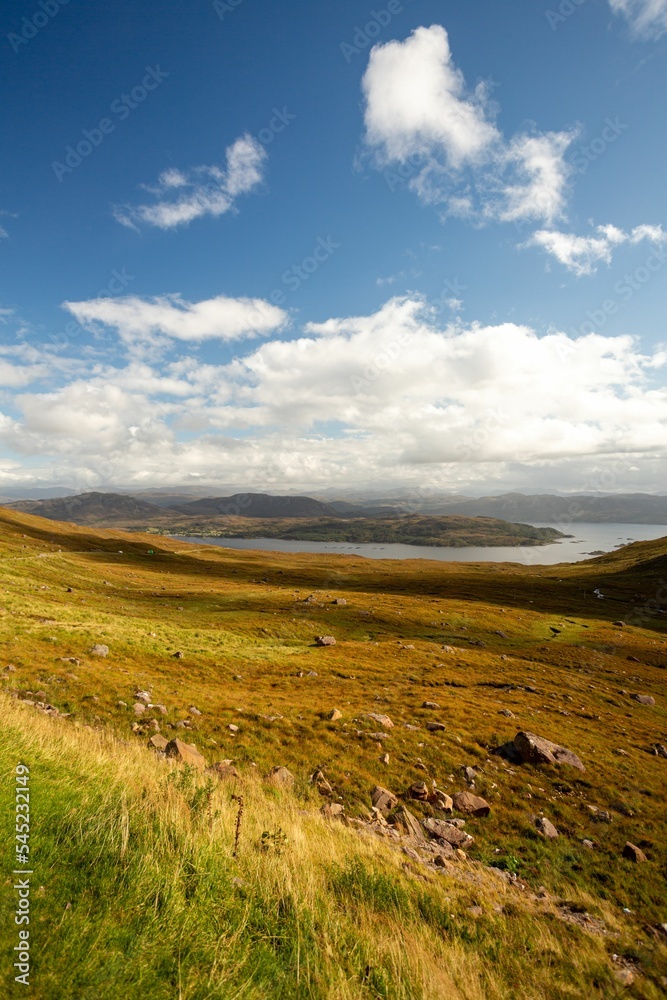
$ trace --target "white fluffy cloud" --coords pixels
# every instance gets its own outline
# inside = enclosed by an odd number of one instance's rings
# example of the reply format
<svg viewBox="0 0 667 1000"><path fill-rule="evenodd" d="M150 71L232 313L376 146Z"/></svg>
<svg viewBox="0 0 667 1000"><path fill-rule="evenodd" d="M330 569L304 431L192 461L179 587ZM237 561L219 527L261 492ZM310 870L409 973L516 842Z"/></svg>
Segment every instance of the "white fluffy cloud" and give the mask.
<svg viewBox="0 0 667 1000"><path fill-rule="evenodd" d="M623 16L628 21L635 36L647 40L657 40L667 32L667 0L609 0L611 8L615 13Z"/></svg>
<svg viewBox="0 0 667 1000"><path fill-rule="evenodd" d="M297 340L271 340L226 365L203 365L189 355L160 365L132 362L121 368L91 363L90 370L49 393L22 393L14 398L22 418L0 421L0 439L16 455L41 456L52 477L79 485L180 483L197 480L274 487L384 482L457 484L500 481L511 471L525 481L560 476L560 487L582 488L584 472L624 457L626 464L664 476L667 423L667 388L656 388L656 375L667 363L666 353L643 354L632 337L582 336L575 340L560 332L539 337L531 328L510 323L494 326L454 324L440 329L429 306L415 298L395 298L371 316L337 318L306 326Z"/></svg>
<svg viewBox="0 0 667 1000"><path fill-rule="evenodd" d="M195 342L216 339L228 341L268 334L282 328L287 320L287 313L263 299L219 297L190 304L178 294L147 299L134 296L112 298L108 297L79 302L64 302L64 306L82 326L91 329L106 327L114 329L126 345L159 346L171 340Z"/></svg>
<svg viewBox="0 0 667 1000"><path fill-rule="evenodd" d="M579 275L589 275L595 272L599 263L611 264L614 249L625 243L636 244L645 240L657 245L663 244L667 239L667 235L660 226L650 225L639 225L628 233L612 225L598 225L591 236L583 236L551 230L538 230L524 246L539 246L556 259L568 269Z"/></svg>
<svg viewBox="0 0 667 1000"><path fill-rule="evenodd" d="M440 24L417 28L407 39L374 46L362 84L365 101L365 143L377 168L387 171L388 180L403 177L424 202L445 206L446 214L503 221L539 220L551 223L563 213L571 169L564 156L577 131L523 133L506 140L493 121L487 86L481 83L473 92L468 90L462 72L454 65L447 32Z"/></svg>
<svg viewBox="0 0 667 1000"><path fill-rule="evenodd" d="M163 229L171 229L206 215L217 217L228 212L234 208L236 198L258 186L263 180L267 155L263 146L251 136L245 135L235 141L226 151L226 169L215 166L200 166L185 172L172 168L165 171L159 176L157 186L146 188L159 199L153 204L118 207L114 209L114 215L119 222L131 228L136 228L137 224L144 223Z"/></svg>

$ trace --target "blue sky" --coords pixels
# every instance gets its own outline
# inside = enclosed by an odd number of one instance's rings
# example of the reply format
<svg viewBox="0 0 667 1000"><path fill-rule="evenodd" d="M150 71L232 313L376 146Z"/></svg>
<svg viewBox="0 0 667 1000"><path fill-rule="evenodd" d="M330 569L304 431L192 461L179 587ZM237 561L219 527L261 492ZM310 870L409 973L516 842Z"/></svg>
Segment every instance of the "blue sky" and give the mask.
<svg viewBox="0 0 667 1000"><path fill-rule="evenodd" d="M505 488L664 489L667 394L665 390L666 138L661 108L666 82L667 0L567 0L549 5L521 0L507 6L483 0L271 4L257 0L197 4L19 2L2 14L5 155L1 198L0 485L151 486L187 483L274 488L391 484L497 492Z"/></svg>

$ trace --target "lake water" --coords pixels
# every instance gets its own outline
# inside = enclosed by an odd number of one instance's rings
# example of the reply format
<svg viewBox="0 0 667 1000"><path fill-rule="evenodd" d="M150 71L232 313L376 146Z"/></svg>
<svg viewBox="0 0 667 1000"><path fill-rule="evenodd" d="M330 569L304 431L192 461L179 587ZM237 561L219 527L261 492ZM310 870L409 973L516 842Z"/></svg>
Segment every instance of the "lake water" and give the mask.
<svg viewBox="0 0 667 1000"><path fill-rule="evenodd" d="M180 541L245 550L262 550L295 553L320 553L348 555L377 559L424 559L460 562L517 562L526 565L547 565L565 562L575 562L590 558L592 552L607 552L632 541L649 540L667 536L667 525L605 524L582 523L569 529L574 537L562 539L558 542L542 546L518 547L437 547L391 544L296 541L258 538L250 539L208 538L177 536ZM534 523L539 527L559 527L542 523Z"/></svg>

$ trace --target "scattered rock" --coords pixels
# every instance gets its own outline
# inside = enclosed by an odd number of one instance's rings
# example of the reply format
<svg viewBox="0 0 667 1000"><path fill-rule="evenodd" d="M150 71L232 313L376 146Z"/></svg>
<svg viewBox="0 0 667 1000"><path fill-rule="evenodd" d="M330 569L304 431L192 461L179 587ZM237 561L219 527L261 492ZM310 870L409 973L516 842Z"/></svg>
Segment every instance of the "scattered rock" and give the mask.
<svg viewBox="0 0 667 1000"><path fill-rule="evenodd" d="M463 769L464 776L467 782L471 785L473 785L477 776L475 769L469 766L465 766Z"/></svg>
<svg viewBox="0 0 667 1000"><path fill-rule="evenodd" d="M177 651L173 654L173 658L180 659L184 658L184 655L182 651Z"/></svg>
<svg viewBox="0 0 667 1000"><path fill-rule="evenodd" d="M315 783L318 790L324 796L333 795L333 789L321 770L316 770L311 777L311 782Z"/></svg>
<svg viewBox="0 0 667 1000"><path fill-rule="evenodd" d="M372 713L368 713L365 717L372 720L377 723L377 724L386 728L393 728L394 724L391 719L387 716L382 714Z"/></svg>
<svg viewBox="0 0 667 1000"><path fill-rule="evenodd" d="M147 704L150 702L151 698L150 692L146 691L136 691L134 696L137 700L145 702Z"/></svg>
<svg viewBox="0 0 667 1000"><path fill-rule="evenodd" d="M652 696L643 694L634 694L633 696L634 700L641 704L648 706L655 706L655 700Z"/></svg>
<svg viewBox="0 0 667 1000"><path fill-rule="evenodd" d="M239 728L240 727L235 724L231 723L227 726L228 731L234 734L239 732Z"/></svg>
<svg viewBox="0 0 667 1000"><path fill-rule="evenodd" d="M431 721L426 723L426 727L428 731L435 732L442 732L446 731L446 727L444 723Z"/></svg>
<svg viewBox="0 0 667 1000"><path fill-rule="evenodd" d="M419 823L416 818L404 805L401 805L387 817L387 822L405 835L417 841L422 841L425 839Z"/></svg>
<svg viewBox="0 0 667 1000"><path fill-rule="evenodd" d="M429 803L439 810L448 814L452 812L453 808L453 801L451 797L441 790L435 789L429 796Z"/></svg>
<svg viewBox="0 0 667 1000"><path fill-rule="evenodd" d="M605 810L599 809L598 807L588 804L587 808L593 819L598 822L610 823L613 821L613 817L611 813Z"/></svg>
<svg viewBox="0 0 667 1000"><path fill-rule="evenodd" d="M108 656L109 652L109 646L102 644L96 644L91 648L90 653L93 655L104 657Z"/></svg>
<svg viewBox="0 0 667 1000"><path fill-rule="evenodd" d="M621 969L615 970L615 976L621 985L628 987L632 985L635 981L635 974L631 969L626 967Z"/></svg>
<svg viewBox="0 0 667 1000"><path fill-rule="evenodd" d="M127 708L127 703L121 700L118 700L116 704L118 708Z"/></svg>
<svg viewBox="0 0 667 1000"><path fill-rule="evenodd" d="M508 718L515 718L515 717L514 713L510 710L506 708L499 710L499 714L500 714Z"/></svg>
<svg viewBox="0 0 667 1000"><path fill-rule="evenodd" d="M135 702L133 706L133 711L136 716L142 715L146 710L146 705L142 702Z"/></svg>
<svg viewBox="0 0 667 1000"><path fill-rule="evenodd" d="M207 771L218 777L221 781L240 780L241 776L237 769L232 765L231 761L226 760L214 764L207 768Z"/></svg>
<svg viewBox="0 0 667 1000"><path fill-rule="evenodd" d="M613 626L616 627L624 628L626 627L626 623L622 621L619 620L612 623Z"/></svg>
<svg viewBox="0 0 667 1000"><path fill-rule="evenodd" d="M148 746L153 749L165 752L169 742L164 736L156 733L148 739Z"/></svg>
<svg viewBox="0 0 667 1000"><path fill-rule="evenodd" d="M384 753L380 758L380 762L384 764L389 764L389 759L390 761L389 755L388 753Z"/></svg>
<svg viewBox="0 0 667 1000"><path fill-rule="evenodd" d="M194 706L190 706L188 710L191 715L196 716L201 716L201 712L198 708Z"/></svg>
<svg viewBox="0 0 667 1000"><path fill-rule="evenodd" d="M543 836L549 839L557 839L559 835L558 831L547 817L539 816L535 818L535 825L539 833Z"/></svg>
<svg viewBox="0 0 667 1000"><path fill-rule="evenodd" d="M295 777L285 766L274 766L266 777L266 780L271 784L277 787L288 788L294 787Z"/></svg>
<svg viewBox="0 0 667 1000"><path fill-rule="evenodd" d="M491 807L484 799L467 791L456 793L453 797L453 806L456 811L481 817L488 816L490 812Z"/></svg>
<svg viewBox="0 0 667 1000"><path fill-rule="evenodd" d="M206 759L199 753L194 745L187 744L177 738L170 741L165 749L167 756L177 758L182 762L202 769L206 767Z"/></svg>
<svg viewBox="0 0 667 1000"><path fill-rule="evenodd" d="M542 764L546 763L557 764L566 764L584 771L584 766L580 759L571 751L548 740L529 732L518 732L513 741L516 750L524 763Z"/></svg>
<svg viewBox="0 0 667 1000"><path fill-rule="evenodd" d="M371 799L372 805L383 813L388 813L398 805L398 798L387 789L380 786L375 786L371 793Z"/></svg>
<svg viewBox="0 0 667 1000"><path fill-rule="evenodd" d="M326 716L327 721L337 721L342 718L342 714L339 710L334 708Z"/></svg>
<svg viewBox="0 0 667 1000"><path fill-rule="evenodd" d="M625 845L622 852L622 856L636 863L645 862L648 860L646 856L642 850L630 842L628 841Z"/></svg>
<svg viewBox="0 0 667 1000"><path fill-rule="evenodd" d="M651 744L651 754L655 756L660 756L667 759L667 748L663 744L657 743Z"/></svg>
<svg viewBox="0 0 667 1000"><path fill-rule="evenodd" d="M149 703L148 708L155 710L165 715L169 712L164 704L157 704Z"/></svg>
<svg viewBox="0 0 667 1000"><path fill-rule="evenodd" d="M455 648L449 645L442 645L441 650L447 653L453 653L455 652Z"/></svg>
<svg viewBox="0 0 667 1000"><path fill-rule="evenodd" d="M336 644L336 640L333 636L327 635L321 636L316 636L315 640L317 646L323 647L328 646L332 646Z"/></svg>
<svg viewBox="0 0 667 1000"><path fill-rule="evenodd" d="M422 708L425 709L437 710L440 709L440 704L430 701L424 701L422 704Z"/></svg>
<svg viewBox="0 0 667 1000"><path fill-rule="evenodd" d="M445 821L429 817L422 821L423 826L430 836L440 842L444 842L455 848L463 845L470 846L473 842L473 838L458 827Z"/></svg>
<svg viewBox="0 0 667 1000"><path fill-rule="evenodd" d="M320 812L323 817L328 820L335 820L333 819L342 820L344 817L344 806L339 803L325 803L321 808Z"/></svg>
<svg viewBox="0 0 667 1000"><path fill-rule="evenodd" d="M423 782L414 782L408 789L406 793L408 798L425 802L429 800L429 790L427 785Z"/></svg>
<svg viewBox="0 0 667 1000"><path fill-rule="evenodd" d="M591 850L595 848L595 846L594 842L589 839L583 839L582 842L584 846Z"/></svg>
<svg viewBox="0 0 667 1000"><path fill-rule="evenodd" d="M343 598L337 598L332 601L333 604L339 606L346 606L347 604L347 600Z"/></svg>
<svg viewBox="0 0 667 1000"><path fill-rule="evenodd" d="M76 657L61 657L57 659L61 662L68 663L72 664L76 666L81 666L81 661ZM13 666L9 666L5 669L10 670L14 670L17 669Z"/></svg>

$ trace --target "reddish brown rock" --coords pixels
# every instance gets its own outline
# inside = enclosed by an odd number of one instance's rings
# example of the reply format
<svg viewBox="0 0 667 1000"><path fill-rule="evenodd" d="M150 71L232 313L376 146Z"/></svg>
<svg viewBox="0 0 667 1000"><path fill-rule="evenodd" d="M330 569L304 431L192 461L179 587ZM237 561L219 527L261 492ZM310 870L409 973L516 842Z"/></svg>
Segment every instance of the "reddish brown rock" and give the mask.
<svg viewBox="0 0 667 1000"><path fill-rule="evenodd" d="M266 777L266 780L271 784L277 787L288 788L293 787L295 780L294 776L286 767L280 766L275 766Z"/></svg>
<svg viewBox="0 0 667 1000"><path fill-rule="evenodd" d="M388 813L398 805L398 799L395 795L385 788L381 786L375 786L371 793L371 801L373 806L384 813Z"/></svg>
<svg viewBox="0 0 667 1000"><path fill-rule="evenodd" d="M405 835L417 841L424 841L425 838L419 823L416 818L405 806L401 805L388 817L388 823Z"/></svg>
<svg viewBox="0 0 667 1000"><path fill-rule="evenodd" d="M635 845L630 842L626 842L622 852L622 856L636 863L645 862L648 860L643 851Z"/></svg>
<svg viewBox="0 0 667 1000"><path fill-rule="evenodd" d="M194 745L189 745L177 738L170 741L165 749L167 756L174 757L178 759L182 762L198 768L206 768L206 759L199 753Z"/></svg>
<svg viewBox="0 0 667 1000"><path fill-rule="evenodd" d="M518 732L514 739L513 744L523 763L544 764L566 764L584 771L585 769L583 764L576 754L569 750L535 734L528 732Z"/></svg>
<svg viewBox="0 0 667 1000"><path fill-rule="evenodd" d="M409 798L420 801L429 801L429 789L425 782L414 782L408 789L406 794Z"/></svg>
<svg viewBox="0 0 667 1000"><path fill-rule="evenodd" d="M489 815L491 807L484 799L467 791L456 793L453 797L453 806L456 811L480 817L484 817Z"/></svg>
<svg viewBox="0 0 667 1000"><path fill-rule="evenodd" d="M214 764L207 768L207 771L218 777L221 781L240 780L241 776L237 769L228 761L222 761Z"/></svg>
<svg viewBox="0 0 667 1000"><path fill-rule="evenodd" d="M641 704L648 706L655 706L655 700L652 696L648 695L640 694L633 695L634 700Z"/></svg>
<svg viewBox="0 0 667 1000"><path fill-rule="evenodd" d="M154 734L148 741L148 746L153 749L162 751L166 751L169 741L163 736L159 734Z"/></svg>
<svg viewBox="0 0 667 1000"><path fill-rule="evenodd" d="M452 848L471 845L474 839L458 827L452 825L444 821L429 817L422 821L422 825L429 835L438 841L448 843Z"/></svg>

